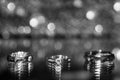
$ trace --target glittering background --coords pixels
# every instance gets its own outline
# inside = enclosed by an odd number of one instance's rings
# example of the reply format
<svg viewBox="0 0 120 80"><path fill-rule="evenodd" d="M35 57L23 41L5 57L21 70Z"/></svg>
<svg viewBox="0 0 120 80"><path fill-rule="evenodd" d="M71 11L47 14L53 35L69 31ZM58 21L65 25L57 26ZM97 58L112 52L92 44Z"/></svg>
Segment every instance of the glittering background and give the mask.
<svg viewBox="0 0 120 80"><path fill-rule="evenodd" d="M19 50L24 51L30 52L33 56L33 63L35 67L33 73L33 80L37 80L41 78L45 80L49 77L44 77L46 76L50 76L46 66L46 57L49 57L56 54L63 54L68 56L72 58L72 66L71 64L72 69L70 73L64 74L68 77L67 78L72 80L77 77L81 79L86 77L82 74L86 73L82 71L83 63L84 65L84 60L83 56L86 51L94 50L98 50L100 49L110 51L114 53L115 55L115 63L114 76L115 76L114 80L119 80L120 66L120 0L0 0L0 77L7 76L7 62L6 58L8 54ZM6 78L2 80L8 80ZM66 77L63 78L67 80ZM75 76L76 73L76 77Z"/></svg>

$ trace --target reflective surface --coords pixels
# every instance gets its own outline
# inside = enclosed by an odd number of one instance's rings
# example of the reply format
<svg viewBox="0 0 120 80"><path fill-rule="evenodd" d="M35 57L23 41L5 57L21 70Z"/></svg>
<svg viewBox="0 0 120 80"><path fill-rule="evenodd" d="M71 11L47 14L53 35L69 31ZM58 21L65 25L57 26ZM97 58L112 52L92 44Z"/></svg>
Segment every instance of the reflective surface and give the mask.
<svg viewBox="0 0 120 80"><path fill-rule="evenodd" d="M52 74L52 73L46 64L47 58L49 58L52 56L59 55L63 55L67 56L71 59L70 64L71 62L70 69L69 71L66 65L63 69L61 76L63 80L89 80L91 74L87 72L89 71L84 71L84 62L85 64L84 53L87 51L92 51L92 49L98 50L96 49L98 48L103 50L107 49L106 50L112 51L113 48L115 53L116 50L117 52L115 55L115 61L114 59L115 66L113 72L112 70L112 74L113 80L119 79L120 69L119 70L120 65L120 61L118 60L119 56L119 49L115 48L114 50L114 46L111 44L115 42L114 41L108 42L108 40L101 39L97 40L89 39L90 40L84 39L83 40L77 39L68 39L62 40L64 39L58 40L50 39L32 40L23 39L19 40L2 40L0 43L0 52L1 56L0 57L0 74L1 80L15 80L14 75L10 72L9 71L7 66L8 66L7 56L11 53L13 53L19 51L24 51L32 54L33 60L32 62L34 66L30 76L29 78L32 80L41 80L39 79L46 80L53 80L57 79L54 77L57 76ZM15 61L11 64L17 65L22 63L22 65L25 65L24 62L20 62L21 60L17 61ZM99 60L95 63L98 65L97 63L101 64L104 62L100 62ZM105 61L104 64L107 64L111 62L109 62ZM53 57L53 61L57 58L59 57L55 57L54 59ZM59 67L57 68L59 72ZM53 70L53 74L54 72L56 70ZM99 47L95 47L98 46L99 44ZM66 64L68 63L66 62L65 62ZM101 42L103 41L104 43ZM112 62L110 63L112 64ZM59 60L58 61L59 63ZM26 65L27 67L27 64ZM99 66L98 67L99 69Z"/></svg>

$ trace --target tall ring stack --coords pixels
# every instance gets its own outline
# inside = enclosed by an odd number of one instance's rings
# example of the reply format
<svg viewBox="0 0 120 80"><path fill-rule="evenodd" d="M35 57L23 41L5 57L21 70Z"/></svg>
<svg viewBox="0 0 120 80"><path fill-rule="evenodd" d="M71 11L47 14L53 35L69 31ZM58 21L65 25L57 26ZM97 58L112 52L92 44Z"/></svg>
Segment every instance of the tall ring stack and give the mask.
<svg viewBox="0 0 120 80"><path fill-rule="evenodd" d="M85 66L86 70L90 72L91 74L91 79L89 80L111 80L112 78L112 76L111 75L114 68L114 61L113 63L115 56L114 58L114 54L110 53L112 52L106 51L98 50L100 51L94 51L86 52L84 57L85 59Z"/></svg>
<svg viewBox="0 0 120 80"><path fill-rule="evenodd" d="M31 72L33 67L32 60L32 55L30 53L21 51L17 51L19 52L16 52L9 54L7 58L8 62L8 66L11 73L12 74L14 75L14 79L17 80L25 80L26 79L27 80L29 78L30 74L30 72Z"/></svg>
<svg viewBox="0 0 120 80"><path fill-rule="evenodd" d="M61 80L61 72L64 70L62 69L66 69L69 70L70 68L70 64L71 60L68 56L60 55L56 55L49 57L47 60L47 65L49 69L55 77L59 80Z"/></svg>

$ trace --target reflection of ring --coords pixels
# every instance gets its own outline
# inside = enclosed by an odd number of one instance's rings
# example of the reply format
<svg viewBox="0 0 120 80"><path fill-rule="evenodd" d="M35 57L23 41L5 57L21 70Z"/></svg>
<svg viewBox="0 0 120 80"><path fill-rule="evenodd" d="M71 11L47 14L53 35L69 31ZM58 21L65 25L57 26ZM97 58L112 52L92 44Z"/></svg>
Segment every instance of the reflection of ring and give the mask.
<svg viewBox="0 0 120 80"><path fill-rule="evenodd" d="M32 61L32 55L30 53L21 51L17 51L19 52L10 53L12 54L8 55L7 60L11 62L24 61Z"/></svg>

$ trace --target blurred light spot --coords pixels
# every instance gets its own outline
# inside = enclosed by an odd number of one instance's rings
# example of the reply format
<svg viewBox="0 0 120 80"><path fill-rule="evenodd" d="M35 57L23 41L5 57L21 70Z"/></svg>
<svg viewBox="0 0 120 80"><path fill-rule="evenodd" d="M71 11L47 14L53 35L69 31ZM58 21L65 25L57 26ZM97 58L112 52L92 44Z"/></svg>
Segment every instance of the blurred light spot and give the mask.
<svg viewBox="0 0 120 80"><path fill-rule="evenodd" d="M55 32L53 31L46 30L46 34L49 36L54 36L55 34Z"/></svg>
<svg viewBox="0 0 120 80"><path fill-rule="evenodd" d="M14 49L17 47L17 43L14 41L9 41L9 48ZM8 48L8 45L7 46Z"/></svg>
<svg viewBox="0 0 120 80"><path fill-rule="evenodd" d="M55 31L56 25L53 23L49 23L47 26L48 31L47 29L46 31L47 35L52 36L54 36L55 32L54 29Z"/></svg>
<svg viewBox="0 0 120 80"><path fill-rule="evenodd" d="M44 58L45 56L45 52L43 50L39 50L37 54L38 58Z"/></svg>
<svg viewBox="0 0 120 80"><path fill-rule="evenodd" d="M0 3L6 3L8 1L4 0L0 0Z"/></svg>
<svg viewBox="0 0 120 80"><path fill-rule="evenodd" d="M10 37L10 33L6 30L2 32L2 36L4 39L8 39Z"/></svg>
<svg viewBox="0 0 120 80"><path fill-rule="evenodd" d="M26 47L30 47L31 44L29 40L23 40L23 45Z"/></svg>
<svg viewBox="0 0 120 80"><path fill-rule="evenodd" d="M113 6L113 9L118 12L120 11L120 2L116 2Z"/></svg>
<svg viewBox="0 0 120 80"><path fill-rule="evenodd" d="M47 46L49 42L48 41L48 40L43 39L41 40L40 41L40 45L43 46Z"/></svg>
<svg viewBox="0 0 120 80"><path fill-rule="evenodd" d="M47 26L48 30L50 31L54 31L56 26L55 25L54 23L49 23Z"/></svg>
<svg viewBox="0 0 120 80"><path fill-rule="evenodd" d="M31 33L31 28L29 26L25 26L24 31L24 33L28 34Z"/></svg>
<svg viewBox="0 0 120 80"><path fill-rule="evenodd" d="M91 49L92 47L92 43L88 41L88 43L87 41L84 45L85 49Z"/></svg>
<svg viewBox="0 0 120 80"><path fill-rule="evenodd" d="M57 42L57 44L56 42L54 46L56 50L58 50L62 49L62 43L61 42Z"/></svg>
<svg viewBox="0 0 120 80"><path fill-rule="evenodd" d="M31 28L29 26L25 26L24 28L24 26L20 26L18 29L18 32L21 34L30 34L31 32Z"/></svg>
<svg viewBox="0 0 120 80"><path fill-rule="evenodd" d="M13 2L9 2L11 3L8 3L7 7L9 11L14 11L16 7L14 3Z"/></svg>
<svg viewBox="0 0 120 80"><path fill-rule="evenodd" d="M46 21L44 16L38 16L39 24L44 24Z"/></svg>
<svg viewBox="0 0 120 80"><path fill-rule="evenodd" d="M18 7L16 11L16 14L20 16L25 16L25 12L24 8L20 7Z"/></svg>
<svg viewBox="0 0 120 80"><path fill-rule="evenodd" d="M99 24L95 26L95 30L97 34L101 34L103 31L103 26Z"/></svg>
<svg viewBox="0 0 120 80"><path fill-rule="evenodd" d="M78 8L81 8L82 6L83 5L81 0L74 0L73 5Z"/></svg>
<svg viewBox="0 0 120 80"><path fill-rule="evenodd" d="M41 1L39 0L29 0L29 4L33 5L30 7L34 7L37 8L41 6Z"/></svg>
<svg viewBox="0 0 120 80"><path fill-rule="evenodd" d="M34 28L38 26L39 24L39 22L37 18L34 18L30 19L29 23L31 27L35 27Z"/></svg>
<svg viewBox="0 0 120 80"><path fill-rule="evenodd" d="M114 53L117 60L120 60L120 49L118 48L114 48L112 51L112 53Z"/></svg>
<svg viewBox="0 0 120 80"><path fill-rule="evenodd" d="M32 18L31 19L29 23L32 27L36 28L40 25L44 24L46 22L45 17L40 15L39 17L38 15Z"/></svg>
<svg viewBox="0 0 120 80"><path fill-rule="evenodd" d="M90 10L90 12L89 10L86 14L86 18L90 20L93 20L94 19L96 15L95 11Z"/></svg>

